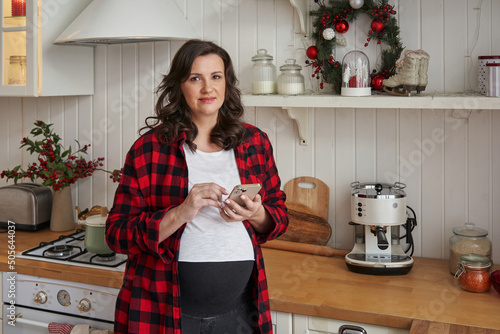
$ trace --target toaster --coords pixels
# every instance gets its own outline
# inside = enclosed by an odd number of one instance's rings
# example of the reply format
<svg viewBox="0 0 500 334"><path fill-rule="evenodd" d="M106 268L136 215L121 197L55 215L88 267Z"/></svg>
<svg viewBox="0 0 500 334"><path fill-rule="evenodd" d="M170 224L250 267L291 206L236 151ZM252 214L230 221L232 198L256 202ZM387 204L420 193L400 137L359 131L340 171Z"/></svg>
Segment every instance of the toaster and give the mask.
<svg viewBox="0 0 500 334"><path fill-rule="evenodd" d="M50 188L39 184L31 183L19 183L13 185L5 186L0 188L0 226L6 227L14 221L16 229L35 231L49 225L51 216L52 202L52 193Z"/></svg>

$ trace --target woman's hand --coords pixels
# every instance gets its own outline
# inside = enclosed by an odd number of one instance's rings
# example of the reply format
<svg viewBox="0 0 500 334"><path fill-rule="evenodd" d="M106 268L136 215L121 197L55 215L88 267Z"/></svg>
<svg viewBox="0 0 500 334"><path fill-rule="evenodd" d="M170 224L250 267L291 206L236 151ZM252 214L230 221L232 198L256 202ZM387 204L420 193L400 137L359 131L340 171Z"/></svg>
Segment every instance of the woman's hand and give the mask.
<svg viewBox="0 0 500 334"><path fill-rule="evenodd" d="M222 202L222 196L229 193L222 187L214 183L202 183L200 184L195 184L182 204L169 210L164 216L160 226L159 241L162 241L171 235L180 227L185 223L193 220L194 218L204 207L209 206L220 208L219 202Z"/></svg>
<svg viewBox="0 0 500 334"><path fill-rule="evenodd" d="M222 202L222 196L228 194L226 189L214 183L203 183L199 184L195 184L184 201L176 208L179 213L179 218L184 222L192 221L194 218L204 207L209 206L220 208L220 202Z"/></svg>
<svg viewBox="0 0 500 334"><path fill-rule="evenodd" d="M222 201L223 206L219 209L221 217L228 222L233 222L247 220L254 228L259 233L266 233L272 230L275 224L271 217L262 204L261 196L258 193L253 200L249 199L246 195L241 195L240 197L246 205L242 206L230 199L226 199L223 203Z"/></svg>

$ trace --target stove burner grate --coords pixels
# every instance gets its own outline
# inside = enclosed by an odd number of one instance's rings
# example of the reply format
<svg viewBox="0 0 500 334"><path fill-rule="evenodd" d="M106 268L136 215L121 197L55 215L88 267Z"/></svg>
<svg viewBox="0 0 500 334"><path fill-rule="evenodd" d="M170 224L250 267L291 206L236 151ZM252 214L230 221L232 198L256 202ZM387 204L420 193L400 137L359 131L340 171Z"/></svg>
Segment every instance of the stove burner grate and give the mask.
<svg viewBox="0 0 500 334"><path fill-rule="evenodd" d="M89 262L92 263L98 263L109 262L114 261L116 257L115 253L110 253L112 254L97 254L91 257Z"/></svg>
<svg viewBox="0 0 500 334"><path fill-rule="evenodd" d="M51 247L47 249L43 252L42 256L57 258L63 257L70 256L75 249L80 252L81 252L81 248L76 246L66 245L57 245Z"/></svg>

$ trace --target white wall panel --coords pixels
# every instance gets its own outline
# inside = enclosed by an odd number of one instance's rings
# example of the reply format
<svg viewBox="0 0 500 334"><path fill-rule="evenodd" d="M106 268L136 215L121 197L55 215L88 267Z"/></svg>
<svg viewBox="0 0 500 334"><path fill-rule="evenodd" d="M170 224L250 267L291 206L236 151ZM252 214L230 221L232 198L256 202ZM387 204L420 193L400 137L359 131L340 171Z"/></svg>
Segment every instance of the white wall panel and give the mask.
<svg viewBox="0 0 500 334"><path fill-rule="evenodd" d="M376 139L377 129L376 127L377 123L377 113L375 109L359 109L355 111L355 134L356 142L355 153L356 163L355 178L351 181L368 182L373 182L377 180L376 173L377 149L377 137Z"/></svg>
<svg viewBox="0 0 500 334"><path fill-rule="evenodd" d="M398 8L396 8L398 15L398 23L400 27L400 35L402 42L406 49L415 50L421 48L421 38L422 30L420 29L421 13L421 0L403 0L398 2Z"/></svg>
<svg viewBox="0 0 500 334"><path fill-rule="evenodd" d="M491 231L492 227L490 214L491 196L491 174L490 141L491 135L490 131L491 115L491 111L474 111L468 121L468 146L467 144L468 156L467 176L468 182L468 194L475 194L468 197L468 215L467 220L474 223L479 227Z"/></svg>
<svg viewBox="0 0 500 334"><path fill-rule="evenodd" d="M289 58L294 58L297 60L297 64L304 66L305 54L305 48L303 47L301 38L298 39L298 45L295 45L295 39L294 28L295 26L294 21L297 17L292 7L288 1L276 1L276 27L280 27L276 29L276 53L275 63L279 72L279 66L285 63L285 60ZM305 71L301 72L305 75Z"/></svg>
<svg viewBox="0 0 500 334"><path fill-rule="evenodd" d="M490 55L500 55L500 38L498 38L498 33L500 30L500 20L498 20L498 15L500 15L500 1L492 0L491 5L491 12L489 13L490 17L491 25L491 31L485 33L490 37L491 50L488 50Z"/></svg>
<svg viewBox="0 0 500 334"><path fill-rule="evenodd" d="M22 133L21 138L29 136L31 130L34 126L35 121L38 120L37 115L36 98L23 98L22 101L23 106L22 117ZM35 161L36 157L33 156L28 152L26 150L22 150L22 162L24 167L28 162Z"/></svg>
<svg viewBox="0 0 500 334"><path fill-rule="evenodd" d="M123 70L122 45L113 45L108 48L107 61L107 75L108 79L107 88L106 116L101 125L97 130L102 132L104 140L103 145L106 159L105 159L103 168L107 170L113 170L115 166L120 166L123 162L121 154L121 147L123 126L121 120L121 112L122 108L117 108L117 105L122 105L124 93L123 86ZM101 172L96 174L103 183L106 196L105 206L111 207L114 195L114 191L111 190L113 183L108 174Z"/></svg>
<svg viewBox="0 0 500 334"><path fill-rule="evenodd" d="M91 139L92 119L93 96L83 96L78 98L78 118L77 122L78 126L77 131L78 140L83 145L92 143ZM86 208L90 208L97 203L92 202L92 184L91 180L87 178L78 181L73 187L77 189L77 196L73 198L74 204L79 206L82 210ZM88 158L92 157L89 153Z"/></svg>
<svg viewBox="0 0 500 334"><path fill-rule="evenodd" d="M78 99L75 97L69 96L71 97L61 97L57 98L62 108L61 112L64 118L63 127L64 125L64 130L58 133L64 138L63 142L65 148L72 147L73 152L77 150L78 144L74 141L78 139L78 135L77 131L78 123ZM72 185L71 189L73 204L74 205L77 193L77 187ZM83 142L82 146L86 144Z"/></svg>
<svg viewBox="0 0 500 334"><path fill-rule="evenodd" d="M492 131L500 128L500 113L492 112L490 131L491 135L491 148L490 152L491 160L491 199L490 197L491 208L492 226L488 237L493 241L492 249L493 255L493 261L498 264L500 257L500 238L500 187L498 186L500 183L500 173L497 172L500 170L500 131Z"/></svg>
<svg viewBox="0 0 500 334"><path fill-rule="evenodd" d="M352 248L353 242L354 228L348 224L351 219L350 214L350 193L351 189L350 184L354 179L356 166L355 155L356 140L355 133L355 112L351 109L336 109L335 128L335 159L336 163L335 174L335 221L332 237L328 244L334 247L345 249Z"/></svg>
<svg viewBox="0 0 500 334"><path fill-rule="evenodd" d="M113 78L108 78L109 74L108 67L108 47L96 47L94 52L95 62L95 91L91 116L90 138L92 138L92 145L89 153L92 158L104 156L106 147L105 146L106 135L103 131L107 116L108 82ZM106 201L107 197L104 186L105 182L103 175L96 174L92 177L91 190L91 200L94 205L109 205Z"/></svg>
<svg viewBox="0 0 500 334"><path fill-rule="evenodd" d="M421 213L418 219L419 224L416 231L420 231L422 240L425 242L425 247L421 247L421 255L427 257L435 257L440 258L448 256L448 252L444 248L442 241L450 236L444 232L444 202L447 195L444 191L444 150L445 134L444 130L445 118L445 112L441 110L437 111L425 110L422 113L422 125L421 140L419 144L422 153L421 180Z"/></svg>
<svg viewBox="0 0 500 334"><path fill-rule="evenodd" d="M329 222L334 232L328 245L348 249L353 245L353 227L348 225L350 218L350 182L355 181L406 182L409 205L416 210L419 224L415 230L416 254L429 257L446 258L452 228L470 220L490 231L496 262L500 257L500 210L497 204L500 198L500 179L495 172L500 169L500 136L496 130L500 125L500 112L487 110L474 112L466 120L467 112L435 110L363 109L341 109L331 107L311 109L309 115L309 145L299 145L297 126L281 108L247 108L245 120L260 127L270 135L283 185L292 178L300 176L314 176L324 181L330 188ZM0 124L0 156L0 169L6 169L34 158L18 149L20 140L29 133L36 119L54 123L54 128L69 145L77 138L82 144L92 143L88 158L106 157L105 167L111 170L122 166L126 154L144 123L145 118L153 114L156 97L154 90L168 69L172 58L183 42L174 41L95 47L95 95L60 98L0 98L0 110L5 119ZM389 2L395 5L403 44L408 49L422 48L431 55L427 93L463 91L476 86L477 55L500 54L499 24L500 2L495 0L403 0ZM175 0L177 4L204 38L220 43L231 54L240 83L240 89L245 93L250 92L251 58L259 48L266 48L274 57L274 63L279 68L287 58L296 58L298 64L304 65L305 50L313 41L301 39L298 29L298 17L288 0ZM98 172L90 179L80 180L73 188L75 204L83 208L99 205L111 205L116 186L104 173ZM337 48L337 60L349 50L357 48L369 54L373 69L379 60L381 47L372 43L365 49L366 33L370 17L359 18L345 35L349 45ZM302 71L309 87L316 79L311 79L311 69L304 67Z"/></svg>
<svg viewBox="0 0 500 334"><path fill-rule="evenodd" d="M398 115L398 111L394 109L378 109L376 115L376 164L374 168L376 172L376 179L383 182L393 183L400 180L398 176L400 167L398 159L399 149L398 142L399 138Z"/></svg>
<svg viewBox="0 0 500 334"><path fill-rule="evenodd" d="M451 110L446 111L445 126L445 146L444 169L445 173L444 186L444 195L445 199L444 203L445 227L444 225L445 236L451 236L453 227L464 225L467 220L468 214L467 200L469 187L467 175L467 119L455 119L454 117L460 117L459 113L455 113ZM448 248L448 238L444 238L445 248Z"/></svg>
<svg viewBox="0 0 500 334"><path fill-rule="evenodd" d="M329 187L329 210L328 214L329 220L334 226L335 222L335 209L334 205L335 201L335 122L335 113L332 109L324 108L315 109L314 137L315 159L314 157L315 167L314 176L326 183Z"/></svg>
<svg viewBox="0 0 500 334"><path fill-rule="evenodd" d="M315 146L315 136L309 136L309 145L300 145L299 140L292 141L295 145L296 158L297 158L295 165L295 172L296 176L315 176L315 171L316 165L314 148ZM311 107L308 116L308 124L309 126L308 133L311 134L315 132L313 128L315 112ZM294 122L294 128L295 138L299 138L298 133L298 127Z"/></svg>
<svg viewBox="0 0 500 334"><path fill-rule="evenodd" d="M466 90L478 90L478 78L477 74L478 70L478 66L477 57L481 55L491 54L491 42L489 33L491 30L491 0L469 0L467 3L467 25L470 29L467 29L466 70Z"/></svg>
<svg viewBox="0 0 500 334"><path fill-rule="evenodd" d="M227 7L225 7L222 1L204 1L203 8L203 35L203 39L217 43L220 43L221 33L222 11L226 11Z"/></svg>
<svg viewBox="0 0 500 334"><path fill-rule="evenodd" d="M421 10L423 19L420 23L421 36L422 38L419 47L427 52L431 56L429 63L427 92L438 91L444 91L444 72L445 68L444 47L444 11L443 0L422 0ZM421 23L425 21L425 25Z"/></svg>
<svg viewBox="0 0 500 334"><path fill-rule="evenodd" d="M121 99L110 105L112 112L116 113L120 116L121 138L120 156L122 163L128 151L137 137L137 133L140 127L138 116L138 110L139 98L141 91L139 84L139 69L138 44L125 44L122 48L122 75L123 79ZM158 67L154 70L158 77L162 74L167 72L168 65L162 68ZM167 50L157 47L167 53L165 57L169 57L168 43L163 43L167 46ZM119 169L117 165L109 167L113 169Z"/></svg>
<svg viewBox="0 0 500 334"><path fill-rule="evenodd" d="M296 176L295 171L295 144L297 135L294 129L296 126L293 120L292 120L287 116L286 111L279 108L274 108L273 113L276 118L276 143L274 147L274 154L276 161L278 170L283 186L290 180Z"/></svg>
<svg viewBox="0 0 500 334"><path fill-rule="evenodd" d="M422 204L421 200L422 166L424 159L420 145L422 141L421 135L422 131L421 126L422 122L421 118L423 113L419 110L402 110L399 114L400 129L399 134L399 149L400 179L406 186L405 190L407 197L407 206L411 207L415 212L417 216L417 221L422 224L420 219L422 210L421 211ZM416 228L412 234L415 246L414 256L421 256L422 252L422 229ZM403 175L404 165L411 169L408 173ZM407 249L406 241L404 239L400 241L404 249ZM404 234L404 229L402 228L401 234Z"/></svg>
<svg viewBox="0 0 500 334"><path fill-rule="evenodd" d="M9 109L9 98L2 97L0 100L0 110L2 114L7 116L3 122L0 122L0 138L2 139L3 145L0 145L0 153L4 158L0 160L0 170L2 171L7 169L11 169L16 162L12 159L10 155L11 147L12 143L16 141L16 139L22 132L10 134L9 130L9 125L11 121L11 117ZM20 159L17 163L21 163ZM16 121L13 118L12 121Z"/></svg>
<svg viewBox="0 0 500 334"><path fill-rule="evenodd" d="M239 86L242 92L251 93L251 57L256 54L258 48L265 48L260 45L257 36L257 26L256 28L257 17L256 0L247 0L238 2L238 30L239 52L237 56L238 60L238 65L237 69L240 80ZM272 53L269 49L268 53Z"/></svg>
<svg viewBox="0 0 500 334"><path fill-rule="evenodd" d="M467 0L444 0L444 59L444 70L443 72L445 81L444 90L451 92L462 92L466 89L465 80L466 63L464 58L466 54L467 46L467 7Z"/></svg>

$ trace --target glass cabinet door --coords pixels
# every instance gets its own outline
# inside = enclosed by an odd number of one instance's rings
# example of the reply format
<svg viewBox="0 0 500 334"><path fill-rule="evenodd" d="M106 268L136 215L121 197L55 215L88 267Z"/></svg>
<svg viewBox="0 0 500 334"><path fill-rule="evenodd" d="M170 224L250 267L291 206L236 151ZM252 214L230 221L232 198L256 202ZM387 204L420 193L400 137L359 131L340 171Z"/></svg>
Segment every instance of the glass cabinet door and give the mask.
<svg viewBox="0 0 500 334"><path fill-rule="evenodd" d="M38 15L35 15L37 11L36 0L1 0L2 4L0 8L1 18L1 23L0 48L1 52L0 69L1 78L0 95L17 96L36 96L38 83L37 67L37 33L34 29L38 26L37 21Z"/></svg>

